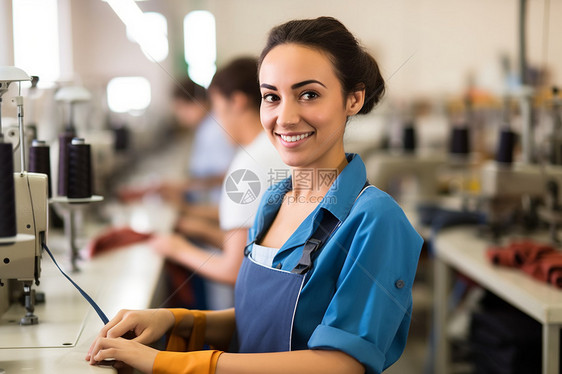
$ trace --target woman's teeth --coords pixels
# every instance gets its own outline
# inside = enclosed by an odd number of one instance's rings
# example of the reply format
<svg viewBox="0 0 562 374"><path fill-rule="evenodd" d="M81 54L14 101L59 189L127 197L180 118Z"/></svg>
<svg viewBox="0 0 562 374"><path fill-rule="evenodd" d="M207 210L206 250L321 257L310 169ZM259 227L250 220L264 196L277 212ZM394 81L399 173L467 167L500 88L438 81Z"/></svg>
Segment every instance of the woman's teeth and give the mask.
<svg viewBox="0 0 562 374"><path fill-rule="evenodd" d="M295 142L303 139L311 135L312 133L311 131L310 133L302 134L294 136L290 136L282 135L280 133L280 137L286 142Z"/></svg>

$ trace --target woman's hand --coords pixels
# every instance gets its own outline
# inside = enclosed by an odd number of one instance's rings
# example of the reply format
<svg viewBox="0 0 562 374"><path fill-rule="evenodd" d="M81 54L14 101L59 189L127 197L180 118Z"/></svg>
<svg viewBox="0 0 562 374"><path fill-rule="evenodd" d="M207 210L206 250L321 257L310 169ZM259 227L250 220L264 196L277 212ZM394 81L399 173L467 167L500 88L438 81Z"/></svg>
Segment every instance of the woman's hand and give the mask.
<svg viewBox="0 0 562 374"><path fill-rule="evenodd" d="M118 312L116 316L103 327L95 340L92 344L85 359L91 362L96 361L93 357L100 348L96 349L97 344L99 344L100 339L105 339L114 340L121 337L130 332L135 333L132 342L143 344L149 344L157 340L173 327L175 320L174 316L171 311L164 309L151 309L138 311L122 310Z"/></svg>
<svg viewBox="0 0 562 374"><path fill-rule="evenodd" d="M123 338L110 338L98 337L93 343L89 360L91 365L98 364L105 360L114 360L120 362L146 373L151 373L154 363L158 351L154 349L135 341L128 340Z"/></svg>
<svg viewBox="0 0 562 374"><path fill-rule="evenodd" d="M181 236L176 234L171 234L169 235L159 235L152 238L148 243L153 249L157 253L161 255L166 258L175 259L177 254L189 248L190 246L188 242Z"/></svg>

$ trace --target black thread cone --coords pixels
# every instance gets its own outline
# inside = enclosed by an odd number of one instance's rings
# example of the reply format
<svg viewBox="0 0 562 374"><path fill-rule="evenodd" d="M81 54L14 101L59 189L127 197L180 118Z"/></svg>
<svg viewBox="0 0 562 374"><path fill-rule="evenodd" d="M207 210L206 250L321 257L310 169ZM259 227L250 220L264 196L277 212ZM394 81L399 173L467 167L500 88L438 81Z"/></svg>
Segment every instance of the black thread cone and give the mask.
<svg viewBox="0 0 562 374"><path fill-rule="evenodd" d="M9 143L0 143L0 238L13 237L17 235L17 227L15 201L14 174L13 161L13 154L12 145Z"/></svg>
<svg viewBox="0 0 562 374"><path fill-rule="evenodd" d="M59 135L59 153L58 186L57 191L59 196L67 196L68 176L68 148L70 143L74 136L74 133L66 132Z"/></svg>
<svg viewBox="0 0 562 374"><path fill-rule="evenodd" d="M30 148L29 155L29 170L30 172L46 174L48 178L48 197L51 198L52 196L51 178L50 155L50 147L46 145L40 144L42 145L34 145Z"/></svg>
<svg viewBox="0 0 562 374"><path fill-rule="evenodd" d="M70 144L68 150L68 198L88 198L92 196L92 178L91 165L90 144Z"/></svg>
<svg viewBox="0 0 562 374"><path fill-rule="evenodd" d="M414 152L416 148L417 143L416 134L415 128L414 128L413 124L408 124L403 130L403 147L404 151L409 152Z"/></svg>
<svg viewBox="0 0 562 374"><path fill-rule="evenodd" d="M503 163L508 163L508 164L512 163L514 150L517 139L517 135L510 130L502 130L500 134L499 144L498 149L496 156L496 161Z"/></svg>
<svg viewBox="0 0 562 374"><path fill-rule="evenodd" d="M454 154L458 154L463 155L469 154L470 150L469 139L469 132L468 128L464 127L460 127L456 128L453 128L451 136L450 148L450 152Z"/></svg>

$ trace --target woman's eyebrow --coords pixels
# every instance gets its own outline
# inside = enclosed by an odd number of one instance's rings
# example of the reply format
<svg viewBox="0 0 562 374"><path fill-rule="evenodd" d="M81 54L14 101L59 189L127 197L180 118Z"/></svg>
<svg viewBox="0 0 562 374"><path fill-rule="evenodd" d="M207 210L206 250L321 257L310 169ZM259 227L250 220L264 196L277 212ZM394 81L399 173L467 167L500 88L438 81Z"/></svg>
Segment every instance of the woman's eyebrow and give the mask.
<svg viewBox="0 0 562 374"><path fill-rule="evenodd" d="M292 89L296 89L306 85L308 84L315 83L320 85L326 88L326 86L322 83L320 81L314 80L306 80L301 82L293 84L291 87Z"/></svg>
<svg viewBox="0 0 562 374"><path fill-rule="evenodd" d="M263 83L259 86L262 88L264 88L272 90L277 91L277 88L274 86L264 83Z"/></svg>
<svg viewBox="0 0 562 374"><path fill-rule="evenodd" d="M293 84L290 89L296 89L309 84L314 83L318 84L326 88L326 86L321 82L317 80L307 80ZM277 87L264 83L262 83L259 87L264 88L272 90L277 91Z"/></svg>

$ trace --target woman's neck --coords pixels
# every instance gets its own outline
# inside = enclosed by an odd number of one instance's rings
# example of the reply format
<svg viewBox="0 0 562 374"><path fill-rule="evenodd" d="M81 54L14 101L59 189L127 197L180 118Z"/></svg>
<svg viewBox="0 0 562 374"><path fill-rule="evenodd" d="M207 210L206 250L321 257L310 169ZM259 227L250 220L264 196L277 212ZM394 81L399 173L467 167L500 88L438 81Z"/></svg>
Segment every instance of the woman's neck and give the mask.
<svg viewBox="0 0 562 374"><path fill-rule="evenodd" d="M307 200L312 200L313 197L323 197L328 191L338 176L348 163L346 156L342 149L342 153L334 157L332 161L322 165L318 165L307 167L296 167L292 168L292 189L291 194L295 197L302 197Z"/></svg>

